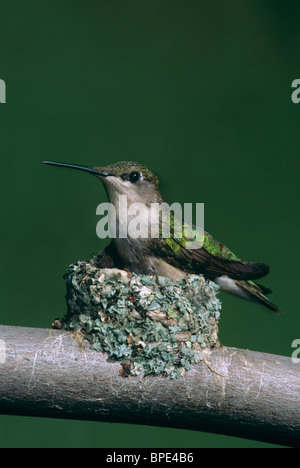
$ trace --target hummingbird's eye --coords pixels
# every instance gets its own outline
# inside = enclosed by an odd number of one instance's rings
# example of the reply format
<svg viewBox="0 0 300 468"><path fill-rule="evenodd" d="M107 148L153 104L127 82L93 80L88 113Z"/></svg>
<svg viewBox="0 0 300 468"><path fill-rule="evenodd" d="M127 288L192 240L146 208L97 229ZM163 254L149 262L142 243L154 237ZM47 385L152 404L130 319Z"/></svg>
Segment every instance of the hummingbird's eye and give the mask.
<svg viewBox="0 0 300 468"><path fill-rule="evenodd" d="M134 171L129 174L128 179L131 183L135 183L139 181L141 179L141 175L138 171Z"/></svg>

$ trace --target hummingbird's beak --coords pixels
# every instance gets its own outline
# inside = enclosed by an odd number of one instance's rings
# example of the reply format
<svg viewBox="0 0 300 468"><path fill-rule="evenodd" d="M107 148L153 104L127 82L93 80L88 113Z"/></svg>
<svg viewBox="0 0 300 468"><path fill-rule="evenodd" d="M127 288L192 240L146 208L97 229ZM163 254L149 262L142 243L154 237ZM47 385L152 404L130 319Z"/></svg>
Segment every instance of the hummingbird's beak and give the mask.
<svg viewBox="0 0 300 468"><path fill-rule="evenodd" d="M72 164L58 162L48 161L43 161L44 164L62 167L65 167L79 170L83 171L99 176L106 177L112 175L106 172L97 171L97 170L89 166L76 165Z"/></svg>

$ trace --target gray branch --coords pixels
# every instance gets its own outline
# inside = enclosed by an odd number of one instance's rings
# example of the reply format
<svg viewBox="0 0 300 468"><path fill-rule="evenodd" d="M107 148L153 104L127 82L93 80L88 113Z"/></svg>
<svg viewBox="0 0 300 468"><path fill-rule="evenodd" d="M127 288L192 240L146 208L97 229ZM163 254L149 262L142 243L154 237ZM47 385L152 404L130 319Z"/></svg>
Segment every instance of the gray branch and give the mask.
<svg viewBox="0 0 300 468"><path fill-rule="evenodd" d="M90 349L88 343L82 341L80 336L70 332L55 330L0 326L0 414L23 415L118 422L189 429L236 436L290 446L300 446L300 366L292 363L291 358L226 347L203 352L204 361L194 366L183 378L173 379L157 376L123 378L120 374L120 363L108 361L107 356Z"/></svg>

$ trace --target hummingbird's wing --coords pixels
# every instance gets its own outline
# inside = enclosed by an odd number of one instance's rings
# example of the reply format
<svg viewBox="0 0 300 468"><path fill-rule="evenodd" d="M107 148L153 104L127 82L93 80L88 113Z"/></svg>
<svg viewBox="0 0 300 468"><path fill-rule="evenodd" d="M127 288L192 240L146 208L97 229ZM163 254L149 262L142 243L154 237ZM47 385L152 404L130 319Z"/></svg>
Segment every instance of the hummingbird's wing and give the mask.
<svg viewBox="0 0 300 468"><path fill-rule="evenodd" d="M156 244L157 252L159 256L164 258L165 261L178 268L188 273L203 274L212 279L221 276L225 275L234 280L253 280L267 275L269 271L269 267L261 263L253 263L245 262L240 259L225 246L214 238L208 233L195 228L191 232L191 226L184 225L182 237L176 238L171 235L169 238L161 238ZM188 248L188 243L195 234L197 233L201 247L199 248Z"/></svg>
<svg viewBox="0 0 300 468"><path fill-rule="evenodd" d="M235 281L236 285L241 289L250 301L255 302L262 304L271 310L278 312L281 310L272 302L265 296L271 293L271 290L261 285L259 285L252 281Z"/></svg>

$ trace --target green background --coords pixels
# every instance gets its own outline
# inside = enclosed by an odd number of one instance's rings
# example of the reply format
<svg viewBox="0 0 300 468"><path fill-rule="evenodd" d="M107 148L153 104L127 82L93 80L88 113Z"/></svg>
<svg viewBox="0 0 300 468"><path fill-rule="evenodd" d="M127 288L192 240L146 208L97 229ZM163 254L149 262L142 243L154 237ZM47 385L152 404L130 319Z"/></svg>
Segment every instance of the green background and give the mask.
<svg viewBox="0 0 300 468"><path fill-rule="evenodd" d="M220 330L222 344L290 356L292 340L300 338L298 300L299 260L299 137L300 107L291 102L291 82L300 76L299 49L300 1L252 0L218 2L175 0L128 1L104 0L0 0L0 76L7 84L7 103L0 105L1 276L0 281L1 301L0 324L49 328L53 319L65 313L65 287L62 277L69 264L102 249L108 243L96 237L96 206L107 199L101 184L87 174L43 166L41 162L46 159L93 165L104 165L123 160L136 160L148 165L161 176L161 192L167 202L205 202L205 228L244 259L269 263L273 269L263 283L275 290L272 299L285 312L278 316L259 306L222 294L223 307ZM230 437L187 431L116 424L0 416L0 447L7 447L260 447L269 445Z"/></svg>

